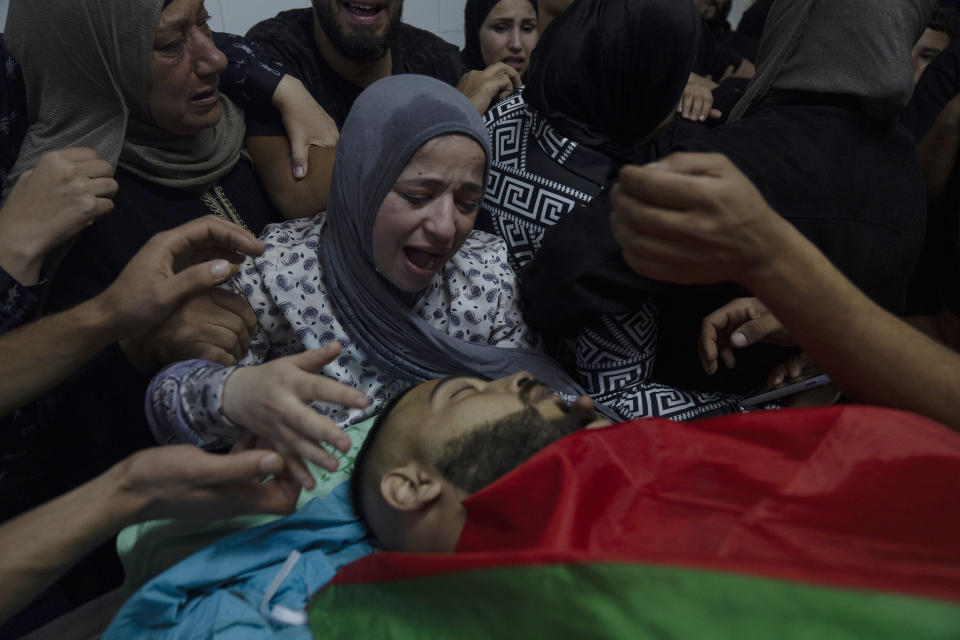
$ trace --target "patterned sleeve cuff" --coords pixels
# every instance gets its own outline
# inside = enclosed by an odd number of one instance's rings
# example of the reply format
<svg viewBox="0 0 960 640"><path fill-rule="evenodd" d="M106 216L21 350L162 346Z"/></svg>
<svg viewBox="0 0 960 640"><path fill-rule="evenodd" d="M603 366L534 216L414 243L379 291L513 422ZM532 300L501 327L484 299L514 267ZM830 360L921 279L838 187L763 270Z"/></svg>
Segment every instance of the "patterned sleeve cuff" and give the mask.
<svg viewBox="0 0 960 640"><path fill-rule="evenodd" d="M145 408L149 425L157 441L162 444L187 443L207 448L220 448L228 446L241 438L245 430L230 421L221 412L222 393L226 379L237 368L202 360L191 360L173 364L162 371L152 380L147 391Z"/></svg>

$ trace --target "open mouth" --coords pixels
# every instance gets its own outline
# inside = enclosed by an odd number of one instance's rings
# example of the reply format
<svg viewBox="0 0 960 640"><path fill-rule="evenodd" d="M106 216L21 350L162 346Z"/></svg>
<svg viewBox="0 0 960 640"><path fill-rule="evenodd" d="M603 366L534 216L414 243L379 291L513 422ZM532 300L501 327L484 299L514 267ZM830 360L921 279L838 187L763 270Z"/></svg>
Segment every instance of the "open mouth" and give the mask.
<svg viewBox="0 0 960 640"><path fill-rule="evenodd" d="M385 11L385 4L379 3L343 2L343 6L346 12L357 18L368 20L376 18Z"/></svg>
<svg viewBox="0 0 960 640"><path fill-rule="evenodd" d="M200 92L194 95L191 99L192 102L203 105L212 103L218 101L219 97L219 90L215 87Z"/></svg>
<svg viewBox="0 0 960 640"><path fill-rule="evenodd" d="M502 62L512 67L518 71L523 68L526 63L526 60L527 59L513 56L502 59Z"/></svg>
<svg viewBox="0 0 960 640"><path fill-rule="evenodd" d="M413 266L425 272L434 272L441 266L444 255L440 253L434 253L411 247L405 247L404 252L407 259Z"/></svg>

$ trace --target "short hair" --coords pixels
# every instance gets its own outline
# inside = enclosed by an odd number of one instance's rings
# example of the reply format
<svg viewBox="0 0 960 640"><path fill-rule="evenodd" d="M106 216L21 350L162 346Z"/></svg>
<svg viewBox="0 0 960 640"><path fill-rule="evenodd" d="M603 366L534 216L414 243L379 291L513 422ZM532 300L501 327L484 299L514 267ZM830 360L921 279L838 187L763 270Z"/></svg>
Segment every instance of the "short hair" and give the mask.
<svg viewBox="0 0 960 640"><path fill-rule="evenodd" d="M960 3L955 1L951 2L946 2L942 0L935 8L930 22L927 27L932 30L947 33L949 38L952 42L960 36Z"/></svg>
<svg viewBox="0 0 960 640"><path fill-rule="evenodd" d="M378 414L354 460L349 490L354 511L360 522L369 528L366 517L363 502L363 486L367 463L377 440L387 422L389 416L403 398L418 385L413 385L387 402Z"/></svg>

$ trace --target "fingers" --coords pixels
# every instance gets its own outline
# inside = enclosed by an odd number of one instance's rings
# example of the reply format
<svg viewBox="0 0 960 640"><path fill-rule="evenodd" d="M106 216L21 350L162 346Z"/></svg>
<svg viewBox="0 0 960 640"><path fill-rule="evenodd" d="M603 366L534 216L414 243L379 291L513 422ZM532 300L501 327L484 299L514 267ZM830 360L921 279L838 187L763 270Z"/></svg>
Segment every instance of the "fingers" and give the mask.
<svg viewBox="0 0 960 640"><path fill-rule="evenodd" d="M234 323L230 323L228 327L240 336L245 328L247 334L255 329L257 325L257 320L256 315L245 298L234 293L220 289L215 289L210 292L210 299L218 306L230 312L234 315L242 322L242 327ZM220 316L228 322L229 322L229 316ZM246 339L249 341L249 334Z"/></svg>
<svg viewBox="0 0 960 640"><path fill-rule="evenodd" d="M813 364L807 353L803 352L781 364L775 367L768 375L768 385L773 386L783 384L785 381L799 378L804 374L805 370Z"/></svg>
<svg viewBox="0 0 960 640"><path fill-rule="evenodd" d="M709 375L715 374L718 368L717 361L719 354L718 344L719 342L719 331L725 324L726 316L718 311L709 315L702 321L701 328L701 333L698 347L701 364L705 372Z"/></svg>
<svg viewBox="0 0 960 640"><path fill-rule="evenodd" d="M41 163L45 158L57 155L73 162L80 162L97 158L97 154L92 148L84 147L74 147L66 149L45 154L41 159Z"/></svg>
<svg viewBox="0 0 960 640"><path fill-rule="evenodd" d="M773 314L767 313L740 325L731 335L730 341L733 346L737 348L743 348L764 340L769 336L782 330L783 328L780 322Z"/></svg>
<svg viewBox="0 0 960 640"><path fill-rule="evenodd" d="M167 282L169 301L178 305L188 298L194 295L219 284L231 278L238 271L238 266L224 259L218 259L189 267L180 272Z"/></svg>
<svg viewBox="0 0 960 640"><path fill-rule="evenodd" d="M75 165L77 173L90 179L107 178L111 178L114 174L114 170L112 166L104 160L94 157L94 158L79 162Z"/></svg>
<svg viewBox="0 0 960 640"><path fill-rule="evenodd" d="M233 251L247 256L257 256L263 253L264 247L251 233L234 224L230 223L215 216L209 215L202 218L194 220L161 234L158 242L167 248L177 257L210 247L216 247Z"/></svg>

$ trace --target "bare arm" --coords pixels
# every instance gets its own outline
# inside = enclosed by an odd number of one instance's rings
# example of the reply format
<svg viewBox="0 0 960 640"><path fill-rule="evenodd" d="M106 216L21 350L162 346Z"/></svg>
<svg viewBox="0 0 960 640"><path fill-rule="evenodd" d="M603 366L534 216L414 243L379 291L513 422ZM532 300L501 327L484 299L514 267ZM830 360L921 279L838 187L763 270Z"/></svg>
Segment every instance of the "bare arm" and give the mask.
<svg viewBox="0 0 960 640"><path fill-rule="evenodd" d="M854 286L810 242L768 206L754 186L723 156L712 154L676 154L657 164L623 169L614 197L613 230L629 265L643 276L686 284L736 281L746 286L764 302L811 357L855 400L914 411L960 429L960 355L878 307Z"/></svg>
<svg viewBox="0 0 960 640"><path fill-rule="evenodd" d="M0 375L5 382L0 387L0 415L4 415L34 399L60 382L100 349L120 338L141 333L168 314L185 298L197 291L211 287L231 276L235 267L222 258L187 267L206 251L218 246L239 261L243 258L240 252L250 254L262 251L262 247L250 234L231 224L209 215L155 236L138 252L114 283L100 295L65 312L47 317L0 337Z"/></svg>
<svg viewBox="0 0 960 640"><path fill-rule="evenodd" d="M272 201L284 217L291 219L311 216L326 210L335 156L335 146L309 146L308 161L309 170L302 179L295 179L291 170L291 148L288 138L276 136L258 136L247 138L247 147L253 159L256 172Z"/></svg>
<svg viewBox="0 0 960 640"><path fill-rule="evenodd" d="M267 451L237 451L229 455L208 454L186 445L144 450L133 455L84 485L0 526L0 545L5 551L0 557L0 623L6 620L62 575L71 565L125 526L150 519L176 517L216 519L243 513L290 513L295 505L300 488L286 479L261 482L265 476L283 471L283 460L275 453Z"/></svg>

